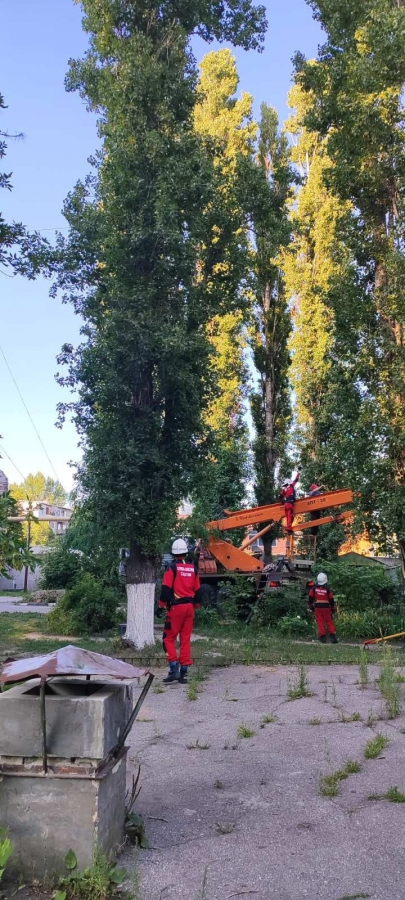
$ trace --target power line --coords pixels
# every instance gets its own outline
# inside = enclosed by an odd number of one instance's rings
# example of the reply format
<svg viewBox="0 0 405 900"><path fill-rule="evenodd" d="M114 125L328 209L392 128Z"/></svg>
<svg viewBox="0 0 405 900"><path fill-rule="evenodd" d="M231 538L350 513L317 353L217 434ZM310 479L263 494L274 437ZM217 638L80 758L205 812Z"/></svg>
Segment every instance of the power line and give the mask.
<svg viewBox="0 0 405 900"><path fill-rule="evenodd" d="M24 407L39 441L49 463L55 475L57 481L61 483L57 473L53 464L48 454L41 437L34 422L23 397L14 376L1 346L0 347L0 351L2 355L8 370Z"/></svg>
<svg viewBox="0 0 405 900"><path fill-rule="evenodd" d="M26 479L18 467L13 461L2 445L0 443L0 450L7 458L10 461L12 465L23 479L23 482L26 482Z"/></svg>

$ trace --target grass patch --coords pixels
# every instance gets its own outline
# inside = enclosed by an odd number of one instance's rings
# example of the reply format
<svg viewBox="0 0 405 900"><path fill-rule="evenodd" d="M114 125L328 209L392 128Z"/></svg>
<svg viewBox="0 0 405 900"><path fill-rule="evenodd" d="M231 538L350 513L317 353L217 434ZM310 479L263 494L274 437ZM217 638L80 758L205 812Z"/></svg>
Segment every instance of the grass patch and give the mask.
<svg viewBox="0 0 405 900"><path fill-rule="evenodd" d="M400 692L400 683L394 665L391 648L385 647L383 653L383 658L378 685L382 696L385 702L386 710L388 719L393 719L400 715L401 711Z"/></svg>
<svg viewBox="0 0 405 900"><path fill-rule="evenodd" d="M369 681L368 672L368 659L366 650L364 648L360 650L359 669L359 673L360 685L363 690L367 687Z"/></svg>
<svg viewBox="0 0 405 900"><path fill-rule="evenodd" d="M268 714L263 716L261 722L261 726L265 726L267 724L271 724L277 722L277 716L273 714Z"/></svg>
<svg viewBox="0 0 405 900"><path fill-rule="evenodd" d="M405 803L405 795L399 790L397 786L391 786L385 794L376 794L376 793L369 795L368 800L373 801L388 800L389 802L398 803Z"/></svg>
<svg viewBox="0 0 405 900"><path fill-rule="evenodd" d="M318 726L322 724L322 719L318 718L314 718L309 721L309 725L314 726Z"/></svg>
<svg viewBox="0 0 405 900"><path fill-rule="evenodd" d="M313 695L309 688L305 667L301 664L298 668L297 676L295 681L290 683L288 689L288 699L292 701L306 697L310 697Z"/></svg>
<svg viewBox="0 0 405 900"><path fill-rule="evenodd" d="M329 775L321 775L319 782L319 791L321 795L328 797L335 797L339 792L340 782L346 779L351 775L358 773L361 769L360 763L354 760L348 760L343 768L334 772Z"/></svg>
<svg viewBox="0 0 405 900"><path fill-rule="evenodd" d="M190 701L196 701L198 698L198 682L193 678L189 683L187 691L187 696Z"/></svg>
<svg viewBox="0 0 405 900"><path fill-rule="evenodd" d="M246 724L242 723L238 726L237 733L239 738L250 738L254 736L255 735L255 731L249 728Z"/></svg>
<svg viewBox="0 0 405 900"><path fill-rule="evenodd" d="M355 712L349 715L344 714L346 713L341 712L339 716L339 722L347 724L353 722L362 721L362 718L360 713L359 712Z"/></svg>
<svg viewBox="0 0 405 900"><path fill-rule="evenodd" d="M165 693L165 690L161 684L155 680L152 686L152 689L153 693L157 694L161 694Z"/></svg>
<svg viewBox="0 0 405 900"><path fill-rule="evenodd" d="M366 759L370 759L377 758L385 747L389 744L389 739L385 736L381 734L377 734L374 738L369 740L367 743L364 751L364 755Z"/></svg>
<svg viewBox="0 0 405 900"><path fill-rule="evenodd" d="M391 802L400 803L405 803L405 795L399 790L397 786L391 786L388 790L384 796L384 798Z"/></svg>
<svg viewBox="0 0 405 900"><path fill-rule="evenodd" d="M198 738L195 743L191 743L187 745L187 749L190 750L207 750L210 748L210 744L204 744L199 742Z"/></svg>

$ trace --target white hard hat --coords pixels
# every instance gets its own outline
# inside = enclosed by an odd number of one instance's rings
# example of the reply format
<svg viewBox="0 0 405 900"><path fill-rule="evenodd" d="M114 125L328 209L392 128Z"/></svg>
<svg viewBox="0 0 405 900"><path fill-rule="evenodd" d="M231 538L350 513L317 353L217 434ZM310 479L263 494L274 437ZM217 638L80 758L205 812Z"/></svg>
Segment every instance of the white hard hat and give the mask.
<svg viewBox="0 0 405 900"><path fill-rule="evenodd" d="M327 575L326 574L321 572L321 573L318 574L317 579L317 583L320 585L324 585L327 583L328 579Z"/></svg>
<svg viewBox="0 0 405 900"><path fill-rule="evenodd" d="M186 541L180 538L174 541L172 545L172 549L171 551L173 555L183 555L187 553L188 549Z"/></svg>
<svg viewBox="0 0 405 900"><path fill-rule="evenodd" d="M284 481L282 486L284 487L290 485L290 481L291 480L288 479L284 480Z"/></svg>

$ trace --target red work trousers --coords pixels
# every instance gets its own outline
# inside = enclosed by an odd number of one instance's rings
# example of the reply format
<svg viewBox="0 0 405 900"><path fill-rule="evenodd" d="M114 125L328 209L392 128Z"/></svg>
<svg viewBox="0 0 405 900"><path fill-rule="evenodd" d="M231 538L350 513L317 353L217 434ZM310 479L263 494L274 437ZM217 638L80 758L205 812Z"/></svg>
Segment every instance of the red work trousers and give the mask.
<svg viewBox="0 0 405 900"><path fill-rule="evenodd" d="M315 607L314 612L318 630L318 636L320 637L326 634L325 627L326 625L330 634L336 634L336 629L333 620L332 615L332 611L330 607L325 605L324 607Z"/></svg>
<svg viewBox="0 0 405 900"><path fill-rule="evenodd" d="M163 644L167 658L169 663L178 661L185 666L192 665L193 661L191 657L191 637L193 628L195 611L192 602L172 606L167 613L164 627L163 638ZM177 655L176 640L179 635L180 639L180 649L179 660Z"/></svg>
<svg viewBox="0 0 405 900"><path fill-rule="evenodd" d="M291 530L292 528L294 517L293 507L293 503L285 503L284 506L285 515L286 519L286 524L287 530Z"/></svg>

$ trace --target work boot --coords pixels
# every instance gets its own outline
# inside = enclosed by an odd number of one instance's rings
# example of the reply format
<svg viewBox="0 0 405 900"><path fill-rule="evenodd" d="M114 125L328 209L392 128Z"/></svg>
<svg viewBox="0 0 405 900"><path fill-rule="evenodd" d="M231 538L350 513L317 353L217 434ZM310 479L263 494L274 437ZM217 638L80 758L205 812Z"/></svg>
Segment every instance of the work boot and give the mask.
<svg viewBox="0 0 405 900"><path fill-rule="evenodd" d="M336 634L331 634L331 641L333 644L337 644L338 643L338 639Z"/></svg>
<svg viewBox="0 0 405 900"><path fill-rule="evenodd" d="M171 662L170 665L168 675L163 680L163 684L170 684L179 681L179 668L177 662Z"/></svg>
<svg viewBox="0 0 405 900"><path fill-rule="evenodd" d="M326 635L322 635L319 637L319 641L324 644L326 644Z"/></svg>
<svg viewBox="0 0 405 900"><path fill-rule="evenodd" d="M180 672L179 683L182 684L187 684L188 682L187 675L187 671L188 667L182 665L180 668Z"/></svg>

